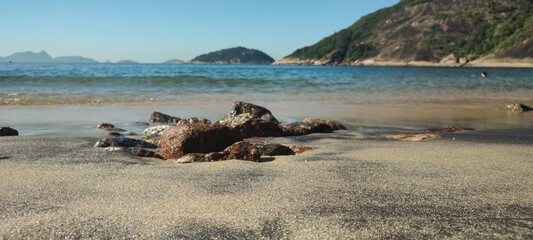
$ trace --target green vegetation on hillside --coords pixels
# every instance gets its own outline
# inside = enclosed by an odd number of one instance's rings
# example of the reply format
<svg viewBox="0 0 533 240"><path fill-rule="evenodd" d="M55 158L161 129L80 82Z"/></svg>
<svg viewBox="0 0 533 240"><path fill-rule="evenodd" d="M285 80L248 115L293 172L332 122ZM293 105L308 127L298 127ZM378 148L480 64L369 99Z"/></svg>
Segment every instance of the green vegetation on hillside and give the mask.
<svg viewBox="0 0 533 240"><path fill-rule="evenodd" d="M408 8L424 3L432 4L439 0L403 0L394 6L382 9L363 17L349 27L323 39L314 45L299 49L287 57L305 60L309 59L328 60L330 64L335 64L373 57L379 54L381 49L390 45L391 41L403 42L412 40L418 48L431 49L436 57L443 57L452 53L457 57L466 57L471 60L491 54L499 54L519 42L533 37L533 8L530 1L519 0L509 3L500 3L492 1L478 0L480 4L485 4L488 8L452 9L456 5L452 2L439 1L439 4L450 4L450 11L417 11L414 18L405 17L399 18L402 14L395 14ZM419 28L409 25L411 33L401 34L405 29L405 21L411 23L423 18L430 19L429 25L424 26L419 24ZM387 39L375 40L379 33L388 32L397 32L396 36L407 35L412 37L401 39ZM455 30L456 26L446 24L465 24L465 28L472 28L465 31ZM420 33L422 37L416 38L416 33Z"/></svg>
<svg viewBox="0 0 533 240"><path fill-rule="evenodd" d="M234 47L236 48L225 49L201 55L191 60L191 62L217 63L223 62L229 64L233 63L242 64L269 64L275 61L271 57L264 53L258 50L253 49L249 49L242 47Z"/></svg>
<svg viewBox="0 0 533 240"><path fill-rule="evenodd" d="M489 18L483 18L483 12L467 12L462 14L458 12L443 14L440 13L433 17L440 18L444 16L444 18L461 16L470 18L476 27L469 37L465 39L456 35L444 34L440 34L436 35L431 38L424 39L420 42L420 46L425 47L429 47L435 52L437 56L442 57L452 53L458 57L466 57L471 60L485 55L501 53L516 43L533 37L533 6L524 11L515 14L503 15L499 14L517 9L513 7L504 8L500 8L484 10L489 13L497 13L497 15L493 15Z"/></svg>

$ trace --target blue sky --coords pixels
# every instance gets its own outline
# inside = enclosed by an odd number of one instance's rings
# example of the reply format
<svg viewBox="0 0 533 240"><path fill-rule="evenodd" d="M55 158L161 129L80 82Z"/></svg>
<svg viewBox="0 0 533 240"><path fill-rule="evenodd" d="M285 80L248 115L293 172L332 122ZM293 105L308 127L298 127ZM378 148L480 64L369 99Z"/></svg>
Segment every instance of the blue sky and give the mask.
<svg viewBox="0 0 533 240"><path fill-rule="evenodd" d="M362 16L384 7L395 5L400 0L374 0L370 1L354 0L301 0L273 0L265 1L243 0L210 1L204 0L77 0L0 0L0 56L7 56L16 52L46 50L52 57L79 55L101 61L116 61L128 59L143 62L160 62L172 59L189 60L198 55L212 51L231 47L240 46L262 50L277 60L304 46L312 45L323 38L351 25Z"/></svg>

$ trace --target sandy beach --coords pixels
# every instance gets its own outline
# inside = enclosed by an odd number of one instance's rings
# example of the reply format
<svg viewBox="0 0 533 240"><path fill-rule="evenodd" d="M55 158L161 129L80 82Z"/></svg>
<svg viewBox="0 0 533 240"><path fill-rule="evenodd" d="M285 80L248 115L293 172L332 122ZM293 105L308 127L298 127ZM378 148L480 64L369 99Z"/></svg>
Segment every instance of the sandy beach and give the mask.
<svg viewBox="0 0 533 240"><path fill-rule="evenodd" d="M531 132L490 130L445 134L444 138L425 140L421 142L406 142L380 138L383 134L405 133L400 129L346 130L330 134L315 134L297 137L265 138L267 142L313 146L319 149L294 156L264 157L260 163L235 160L208 163L176 164L158 160L134 157L124 152L108 152L91 147L101 136L25 136L0 138L0 239L71 238L247 239L325 239L329 238L378 239L384 238L417 239L438 238L527 239L533 237L533 138Z"/></svg>

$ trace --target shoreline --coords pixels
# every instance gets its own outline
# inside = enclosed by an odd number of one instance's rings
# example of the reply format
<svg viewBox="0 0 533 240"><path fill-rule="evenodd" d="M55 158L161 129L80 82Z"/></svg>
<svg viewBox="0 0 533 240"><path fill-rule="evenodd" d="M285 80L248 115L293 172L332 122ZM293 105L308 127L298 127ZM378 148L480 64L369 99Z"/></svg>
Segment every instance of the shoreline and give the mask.
<svg viewBox="0 0 533 240"><path fill-rule="evenodd" d="M442 102L370 103L363 104L340 101L321 101L313 102L291 101L272 101L252 99L240 99L269 108L275 116L283 122L299 121L307 117L315 117L334 120L342 123L352 130L359 128L379 129L383 128L412 129L419 129L449 126L469 127L478 130L502 130L533 129L533 112L509 113L504 110L506 103L512 103L505 100L493 101L465 102ZM175 102L161 102L146 104L75 105L11 106L0 106L3 114L0 118L1 125L9 126L19 130L21 135L61 135L94 134L100 132L94 127L101 122L113 123L118 127L138 133L142 132L145 126L137 123L148 121L151 112L156 111L165 113L182 118L201 117L214 121L222 119L227 116L232 100L217 102L190 102L179 104ZM526 101L526 105L532 105Z"/></svg>
<svg viewBox="0 0 533 240"><path fill-rule="evenodd" d="M416 61L398 61L390 60L368 59L349 63L335 64L330 64L321 60L313 59L305 60L289 58L279 60L274 62L272 65L283 65L296 66L300 65L305 66L318 66L322 65L331 66L361 66L384 67L429 67L452 68L533 68L533 58L520 59L506 58L501 58L485 57L469 62L451 61L445 58L440 62Z"/></svg>

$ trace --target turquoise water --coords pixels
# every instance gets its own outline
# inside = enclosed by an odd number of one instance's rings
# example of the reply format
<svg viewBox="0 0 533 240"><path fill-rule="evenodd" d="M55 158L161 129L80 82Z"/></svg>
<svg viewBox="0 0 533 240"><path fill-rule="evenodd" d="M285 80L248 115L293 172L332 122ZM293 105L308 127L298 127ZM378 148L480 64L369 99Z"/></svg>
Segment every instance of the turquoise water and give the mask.
<svg viewBox="0 0 533 240"><path fill-rule="evenodd" d="M110 122L120 127L140 133L145 126L133 123L139 121L147 121L152 111L159 111L184 118L191 117L205 117L214 121L224 118L233 100L246 100L269 108L278 119L286 122L299 120L305 117L320 117L341 121L353 129L398 128L419 129L451 125L483 129L533 129L533 113L509 114L503 110L506 104L517 102L533 105L533 69L489 68L420 68L386 67L309 66L220 65L110 64L17 64L1 63L0 68L0 125L15 127L22 135L43 134L98 134L95 125L100 122ZM481 78L482 71L488 72L489 78Z"/></svg>
<svg viewBox="0 0 533 240"><path fill-rule="evenodd" d="M150 64L15 64L0 64L0 105L75 104L168 101L198 99L236 98L240 97L260 99L305 100L338 100L355 103L402 101L456 101L526 98L533 96L533 69L437 68L363 67L323 66L274 66L252 65L172 65ZM483 71L488 72L490 78L482 78L479 74Z"/></svg>

